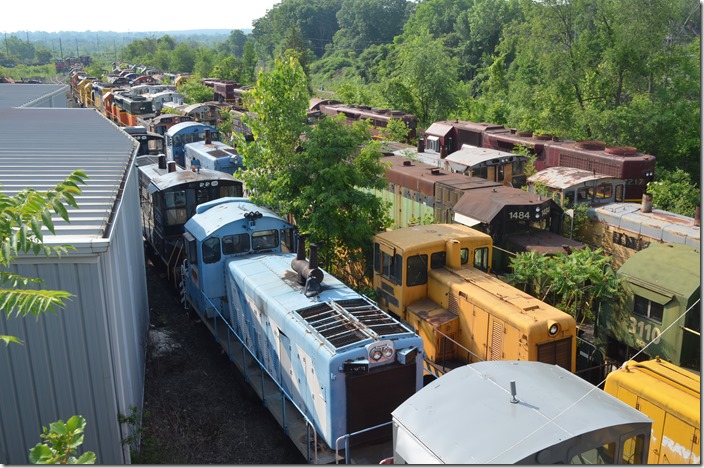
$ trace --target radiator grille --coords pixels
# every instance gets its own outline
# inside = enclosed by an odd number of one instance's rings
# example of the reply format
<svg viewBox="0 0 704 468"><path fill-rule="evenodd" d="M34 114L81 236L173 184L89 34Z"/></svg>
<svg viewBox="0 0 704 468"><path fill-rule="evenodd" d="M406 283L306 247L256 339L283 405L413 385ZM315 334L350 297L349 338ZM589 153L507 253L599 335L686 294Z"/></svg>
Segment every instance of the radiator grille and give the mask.
<svg viewBox="0 0 704 468"><path fill-rule="evenodd" d="M370 338L377 339L382 336L405 333L409 332L404 326L376 306L363 298L338 301L332 301L305 308L296 312L309 324L332 346L336 349L353 343L363 341Z"/></svg>
<svg viewBox="0 0 704 468"><path fill-rule="evenodd" d="M556 341L540 344L538 346L538 361L550 364L555 364L569 371L572 371L571 367L572 359L572 337Z"/></svg>

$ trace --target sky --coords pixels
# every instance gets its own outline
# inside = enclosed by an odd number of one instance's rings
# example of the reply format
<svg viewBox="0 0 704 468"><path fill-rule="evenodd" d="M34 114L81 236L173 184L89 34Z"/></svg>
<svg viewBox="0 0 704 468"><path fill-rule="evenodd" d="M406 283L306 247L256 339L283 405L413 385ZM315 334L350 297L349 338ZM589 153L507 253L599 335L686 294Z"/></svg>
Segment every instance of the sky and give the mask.
<svg viewBox="0 0 704 468"><path fill-rule="evenodd" d="M0 33L43 31L49 32L74 31L154 32L199 29L251 29L253 20L263 17L276 4L282 0L211 0L203 1L183 0L131 1L114 3L76 2L66 2L54 0L33 0L25 7L21 7L18 3L11 9L4 5L0 17Z"/></svg>

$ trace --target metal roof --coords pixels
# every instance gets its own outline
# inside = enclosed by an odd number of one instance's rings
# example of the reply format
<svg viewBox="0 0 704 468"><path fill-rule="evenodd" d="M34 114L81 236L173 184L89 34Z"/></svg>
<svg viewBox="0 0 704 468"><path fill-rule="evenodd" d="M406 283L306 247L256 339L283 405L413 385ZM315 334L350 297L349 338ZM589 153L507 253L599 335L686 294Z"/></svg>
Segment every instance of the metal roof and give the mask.
<svg viewBox="0 0 704 468"><path fill-rule="evenodd" d="M468 145L464 145L461 149L448 155L444 160L455 164L450 164L452 169L462 171L467 168L473 167L483 163L497 159L497 164L499 159L506 158L512 158L517 159L519 158L528 159L521 156L506 152L489 148L482 148Z"/></svg>
<svg viewBox="0 0 704 468"><path fill-rule="evenodd" d="M489 190L478 190L465 193L455 205L453 208L454 212L467 216L485 223L490 224L494 219L505 207L512 206L535 207L536 212L540 212L547 207L557 206L553 200L549 199L545 199L538 195L534 194L515 188L499 185Z"/></svg>
<svg viewBox="0 0 704 468"><path fill-rule="evenodd" d="M559 166L544 169L529 177L527 180L534 183L540 183L546 186L563 190L585 182L608 180L606 181L619 180L623 179L616 179L611 176L576 168Z"/></svg>
<svg viewBox="0 0 704 468"><path fill-rule="evenodd" d="M428 127L425 131L425 137L432 136L444 137L454 129L451 123L443 122L435 122Z"/></svg>
<svg viewBox="0 0 704 468"><path fill-rule="evenodd" d="M343 350L384 337L401 334L406 335L411 334L410 330L339 280L322 269L323 274L322 289L311 297L303 293L304 287L297 282L297 274L291 269L291 261L296 258L295 254L288 253L268 254L257 254L234 258L225 265L226 271L240 283L239 287L255 302L260 304L264 301L268 316L276 317L277 312L283 316L290 316L303 323L316 342L325 344L331 351L337 353Z"/></svg>
<svg viewBox="0 0 704 468"><path fill-rule="evenodd" d="M695 219L670 212L654 209L650 212L642 212L640 203L613 203L598 207L589 208L588 214L591 219L663 242L682 244L699 247L701 242L700 232L701 228L695 225Z"/></svg>
<svg viewBox="0 0 704 468"><path fill-rule="evenodd" d="M61 94L65 94L68 89L68 85L56 84L28 84L15 83L11 84L0 84L0 109L5 109L19 107L29 107L33 106L33 102L45 98L50 95Z"/></svg>
<svg viewBox="0 0 704 468"><path fill-rule="evenodd" d="M426 453L425 462L500 464L516 463L543 449L573 437L611 426L650 423L648 417L575 375L558 366L529 361L489 361L472 364L455 369L424 387L392 412L393 421L399 428L395 442L397 451L406 443L406 453L417 460L404 457L408 463L422 463L419 457ZM515 381L517 403L511 403L510 381Z"/></svg>
<svg viewBox="0 0 704 468"><path fill-rule="evenodd" d="M28 186L41 191L48 190L67 178L73 171L79 169L85 172L89 177L82 189L83 193L76 199L80 209L67 208L71 223L67 223L57 215L51 216L57 232L55 237L46 232L45 243L78 244L107 236L110 218L122 197L121 192L137 147L137 142L94 109L19 108L15 109L0 109L0 190L11 196Z"/></svg>
<svg viewBox="0 0 704 468"><path fill-rule="evenodd" d="M659 244L655 243L635 253L626 260L617 272L618 276L625 277L626 281L635 282L639 285L663 294L672 293L687 298L700 288L701 282L700 268L701 264L701 249L681 244Z"/></svg>

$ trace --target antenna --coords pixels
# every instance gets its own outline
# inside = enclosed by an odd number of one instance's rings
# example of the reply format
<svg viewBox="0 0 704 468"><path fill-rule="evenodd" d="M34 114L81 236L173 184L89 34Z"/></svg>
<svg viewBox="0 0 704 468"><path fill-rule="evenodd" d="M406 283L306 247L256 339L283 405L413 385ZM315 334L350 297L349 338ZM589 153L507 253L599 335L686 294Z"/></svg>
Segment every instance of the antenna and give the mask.
<svg viewBox="0 0 704 468"><path fill-rule="evenodd" d="M519 401L516 397L516 383L513 379L512 381L510 381L511 398L510 402L514 404L518 403Z"/></svg>

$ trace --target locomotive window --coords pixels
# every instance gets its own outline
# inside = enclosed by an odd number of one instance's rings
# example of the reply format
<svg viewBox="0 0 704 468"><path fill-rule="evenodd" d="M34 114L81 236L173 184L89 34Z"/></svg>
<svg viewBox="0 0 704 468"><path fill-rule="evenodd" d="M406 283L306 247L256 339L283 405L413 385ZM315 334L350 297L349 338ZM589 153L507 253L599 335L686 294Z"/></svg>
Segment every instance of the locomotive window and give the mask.
<svg viewBox="0 0 704 468"><path fill-rule="evenodd" d="M574 197L575 199L574 191L570 191L564 193L565 199L564 206L566 207L570 207L574 205Z"/></svg>
<svg viewBox="0 0 704 468"><path fill-rule="evenodd" d="M255 252L269 249L273 249L279 246L278 231L276 230L266 230L262 231L257 231L252 234L252 245Z"/></svg>
<svg viewBox="0 0 704 468"><path fill-rule="evenodd" d="M644 453L644 436L640 434L623 441L623 464L636 464L640 465L647 463L647 454Z"/></svg>
<svg viewBox="0 0 704 468"><path fill-rule="evenodd" d="M291 228L281 229L281 237L282 251L287 252L295 252L294 245L295 233L295 229Z"/></svg>
<svg viewBox="0 0 704 468"><path fill-rule="evenodd" d="M401 255L390 255L382 251L381 256L381 275L396 284L401 284L402 276L401 269L403 260Z"/></svg>
<svg viewBox="0 0 704 468"><path fill-rule="evenodd" d="M525 161L519 159L514 161L512 164L512 171L514 176L524 174L525 168Z"/></svg>
<svg viewBox="0 0 704 468"><path fill-rule="evenodd" d="M165 195L165 200L166 208L182 207L186 205L186 195L185 191L181 190L182 191L166 192Z"/></svg>
<svg viewBox="0 0 704 468"><path fill-rule="evenodd" d="M214 263L220 260L221 255L220 252L220 240L216 237L212 237L204 241L202 245L202 252L203 262L207 264L210 263Z"/></svg>
<svg viewBox="0 0 704 468"><path fill-rule="evenodd" d="M481 270L486 272L488 269L488 251L489 251L488 247L479 248L475 249L474 254L474 267Z"/></svg>
<svg viewBox="0 0 704 468"><path fill-rule="evenodd" d="M440 252L436 252L431 254L431 269L441 268L441 267L445 266L446 262L446 253L447 252L444 251Z"/></svg>
<svg viewBox="0 0 704 468"><path fill-rule="evenodd" d="M243 253L248 252L250 248L250 241L249 234L243 233L235 235L225 236L222 239L222 251L223 255L227 255Z"/></svg>
<svg viewBox="0 0 704 468"><path fill-rule="evenodd" d="M374 243L373 268L375 272L380 273L381 271L380 267L381 265L381 254L380 247L379 243Z"/></svg>
<svg viewBox="0 0 704 468"><path fill-rule="evenodd" d="M616 186L616 190L615 201L618 202L623 202L624 200L624 185L618 185Z"/></svg>
<svg viewBox="0 0 704 468"><path fill-rule="evenodd" d="M218 190L219 190L219 194L218 198L229 197L239 197L243 195L238 185L219 185Z"/></svg>
<svg viewBox="0 0 704 468"><path fill-rule="evenodd" d="M166 218L166 222L168 226L180 225L185 224L188 218L187 217L186 208L174 208L165 210Z"/></svg>
<svg viewBox="0 0 704 468"><path fill-rule="evenodd" d="M588 193L590 199L597 198L603 199L606 198L610 198L612 195L612 184L601 184L596 187L596 191L594 188L589 188Z"/></svg>
<svg viewBox="0 0 704 468"><path fill-rule="evenodd" d="M577 190L577 203L583 203L590 199L589 190L586 188L581 188Z"/></svg>
<svg viewBox="0 0 704 468"><path fill-rule="evenodd" d="M615 448L615 443L609 443L599 447L593 448L577 454L571 459L570 464L615 464L614 456Z"/></svg>
<svg viewBox="0 0 704 468"><path fill-rule="evenodd" d="M463 265L467 263L469 260L469 249L467 248L462 248L460 251L461 264Z"/></svg>
<svg viewBox="0 0 704 468"><path fill-rule="evenodd" d="M212 197L210 193L210 189L206 188L204 189L197 189L196 192L196 205L198 205L214 199L214 197Z"/></svg>
<svg viewBox="0 0 704 468"><path fill-rule="evenodd" d="M425 253L424 255L416 255L408 257L407 264L407 277L406 286L415 286L425 284L427 283L428 271L428 257Z"/></svg>
<svg viewBox="0 0 704 468"><path fill-rule="evenodd" d="M633 312L637 315L648 318L659 323L662 323L664 309L662 304L657 303L638 295L634 295L634 301Z"/></svg>

